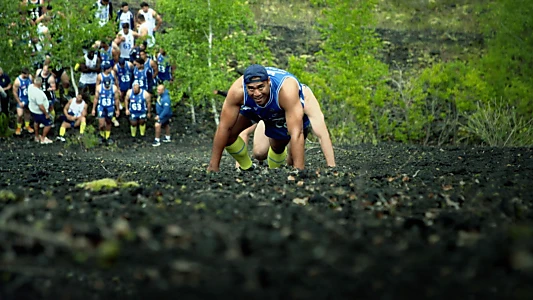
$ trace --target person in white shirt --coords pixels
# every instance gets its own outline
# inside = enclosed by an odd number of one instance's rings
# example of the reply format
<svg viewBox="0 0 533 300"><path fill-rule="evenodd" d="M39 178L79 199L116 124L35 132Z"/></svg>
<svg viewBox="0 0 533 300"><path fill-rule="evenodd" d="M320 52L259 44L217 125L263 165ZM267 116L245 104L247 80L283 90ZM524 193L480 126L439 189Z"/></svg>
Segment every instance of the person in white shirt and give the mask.
<svg viewBox="0 0 533 300"><path fill-rule="evenodd" d="M42 84L42 77L36 77L33 82L28 88L29 108L34 121L34 128L35 136L34 140L43 144L49 144L54 142L46 137L49 132L52 124L52 120L48 110L49 104L47 96L41 88ZM39 123L44 125L42 136L39 135Z"/></svg>
<svg viewBox="0 0 533 300"><path fill-rule="evenodd" d="M133 29L135 25L134 22L134 17L133 12L129 11L129 7L127 2L122 2L121 7L122 8L118 11L116 20L118 25L118 29L119 31L122 29L124 24L129 24L129 28Z"/></svg>
<svg viewBox="0 0 533 300"><path fill-rule="evenodd" d="M109 0L98 0L95 4L95 16L96 20L98 20L100 26L102 27L108 23L108 21L112 20L112 5Z"/></svg>
<svg viewBox="0 0 533 300"><path fill-rule="evenodd" d="M161 17L156 11L149 7L149 4L143 1L140 5L141 9L137 12L137 18L141 15L143 15L147 23L151 25L153 32L158 31L162 23L162 19Z"/></svg>
<svg viewBox="0 0 533 300"><path fill-rule="evenodd" d="M155 38L153 34L153 28L145 19L144 15L140 14L137 19L139 24L138 31L139 32L133 32L134 37L146 40L148 48L152 48L155 44Z"/></svg>
<svg viewBox="0 0 533 300"><path fill-rule="evenodd" d="M130 53L134 46L134 37L133 33L130 29L130 25L126 23L122 25L122 29L117 35L114 42L119 47L120 51L119 59L120 58L122 58L128 61L130 60Z"/></svg>

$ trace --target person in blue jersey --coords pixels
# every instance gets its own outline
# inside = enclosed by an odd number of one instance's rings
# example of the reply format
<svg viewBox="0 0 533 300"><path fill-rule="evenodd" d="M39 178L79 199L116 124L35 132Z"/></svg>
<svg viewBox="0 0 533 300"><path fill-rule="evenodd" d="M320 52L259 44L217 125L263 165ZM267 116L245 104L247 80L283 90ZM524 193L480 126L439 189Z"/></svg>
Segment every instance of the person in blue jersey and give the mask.
<svg viewBox="0 0 533 300"><path fill-rule="evenodd" d="M333 146L325 120L324 115L320 107L320 105L310 87L302 83L304 96L304 114L309 118L310 124L310 131L317 137L327 165L329 167L334 167L336 166ZM253 157L261 163L268 158L269 139L265 134L265 126L263 121L259 122L241 132L240 137L247 143L249 139L249 135L253 132L253 150L252 148ZM290 143L287 159L287 164L292 165L290 146ZM238 163L236 161L236 167L239 167Z"/></svg>
<svg viewBox="0 0 533 300"><path fill-rule="evenodd" d="M159 52L157 55L157 59L158 73L157 75L158 83L164 84L166 80L167 81L172 82L173 78L172 74L173 68L168 59L166 52L163 48L160 48Z"/></svg>
<svg viewBox="0 0 533 300"><path fill-rule="evenodd" d="M105 40L101 40L103 41L96 42L96 46L98 46L99 50L99 55L102 63L107 62L113 67L115 63L114 57L118 54L119 54L120 50L118 46L113 42L109 42ZM102 65L102 69L103 71L103 67Z"/></svg>
<svg viewBox="0 0 533 300"><path fill-rule="evenodd" d="M139 128L140 136L144 137L146 129L146 122L147 118L151 118L151 103L150 94L146 91L140 88L139 82L134 82L132 88L127 93L125 99L125 112L126 116L129 116L130 122L131 137L136 138L137 128Z"/></svg>
<svg viewBox="0 0 533 300"><path fill-rule="evenodd" d="M102 83L96 87L94 99L93 101L92 116L97 116L99 124L100 140L103 144L105 142L109 145L113 144L113 140L110 138L112 121L111 121L114 116L119 117L120 113L119 106L119 95L118 90L111 82L111 78L105 78Z"/></svg>
<svg viewBox="0 0 533 300"><path fill-rule="evenodd" d="M140 53L140 57L146 62L144 63L147 73L151 79L152 80L148 83L151 84L147 90L150 94L153 94L153 88L157 82L158 70L158 65L156 61L157 60L152 59L146 52L146 50L141 50Z"/></svg>
<svg viewBox="0 0 533 300"><path fill-rule="evenodd" d="M131 89L133 81L133 73L134 67L132 63L121 57L118 64L114 68L114 73L118 81L118 85L120 93L120 106L124 106L124 102L125 96L128 90Z"/></svg>
<svg viewBox="0 0 533 300"><path fill-rule="evenodd" d="M291 143L293 166L298 169L304 169L305 164L304 155L304 144L309 125L309 120L303 113L304 102L303 87L295 76L288 72L280 69L255 64L248 67L242 76L233 83L229 90L221 111L220 122L213 140L213 146L208 171L218 172L222 155L224 149L238 162L242 170L251 170L254 166L248 153L247 145L239 135L245 129L262 120L265 124L265 135L269 137L268 164L269 168L277 168L284 164L287 156L287 144Z"/></svg>
<svg viewBox="0 0 533 300"><path fill-rule="evenodd" d="M133 79L134 77L133 83L138 82L141 89L149 91L149 89L150 91L152 86L152 82L150 74L145 67L145 63L144 59L140 58L139 58L134 61Z"/></svg>
<svg viewBox="0 0 533 300"><path fill-rule="evenodd" d="M166 143L171 142L170 129L170 120L172 113L171 102L169 92L162 83L157 88L157 94L158 96L156 101L155 134L155 138L153 144L151 145L155 147L160 146L160 142L161 130L164 129L165 131L165 136L162 141Z"/></svg>
<svg viewBox="0 0 533 300"><path fill-rule="evenodd" d="M102 71L97 76L96 82L96 86L99 86L104 80L104 79L108 78L111 80L111 84L115 86L117 89L119 83L113 72L113 68L109 62L107 61L103 61L101 65Z"/></svg>
<svg viewBox="0 0 533 300"><path fill-rule="evenodd" d="M14 98L16 102L17 121L15 133L17 135L21 135L22 126L24 120L24 128L30 133L34 133L34 129L30 127L30 112L28 106L29 102L28 93L28 88L33 81L33 79L28 68L24 67L21 71L21 74L15 79L12 90Z"/></svg>

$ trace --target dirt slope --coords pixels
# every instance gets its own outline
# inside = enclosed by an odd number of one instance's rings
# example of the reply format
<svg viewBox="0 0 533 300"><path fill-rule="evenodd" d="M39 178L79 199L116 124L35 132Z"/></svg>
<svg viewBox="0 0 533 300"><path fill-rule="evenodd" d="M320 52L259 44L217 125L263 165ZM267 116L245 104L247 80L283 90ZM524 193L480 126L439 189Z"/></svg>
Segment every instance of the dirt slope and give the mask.
<svg viewBox="0 0 533 300"><path fill-rule="evenodd" d="M76 148L65 149L59 143L42 148L26 137L1 143L0 185L0 299L102 299L111 297L139 299L159 295L183 299L223 298L282 299L325 298L334 299L378 297L388 299L422 295L426 298L441 298L451 294L481 298L530 299L533 294L533 222L531 186L533 179L533 149L459 148L426 148L397 145L360 145L336 149L339 168L326 170L317 144L307 146L307 171L294 175L287 169L274 170L260 169L243 175L234 171L230 157L223 157L223 172L209 175L204 171L209 158L209 139L196 140L183 136L154 150L148 143L124 142L126 136L119 136L117 148L98 148L86 152ZM104 178L139 182L139 187L116 188L95 192L76 187L78 183Z"/></svg>

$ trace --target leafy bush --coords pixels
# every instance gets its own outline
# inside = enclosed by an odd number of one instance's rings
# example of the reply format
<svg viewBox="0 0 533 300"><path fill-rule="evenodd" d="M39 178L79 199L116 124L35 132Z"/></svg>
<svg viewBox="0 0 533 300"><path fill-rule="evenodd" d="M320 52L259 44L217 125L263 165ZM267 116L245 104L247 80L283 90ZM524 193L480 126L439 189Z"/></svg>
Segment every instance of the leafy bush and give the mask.
<svg viewBox="0 0 533 300"><path fill-rule="evenodd" d="M372 114L373 108L386 105L389 90L386 85L385 79L388 73L388 67L377 59L380 42L373 30L368 28L372 23L372 11L375 1L360 1L355 4L351 1L345 0L320 0L312 3L321 8L323 17L319 22L318 28L325 40L321 47L321 51L316 54L312 66L307 57L292 57L289 61L289 70L297 76L304 83L308 84L314 91L321 104L334 141L349 142L369 142L377 140L373 127L375 121Z"/></svg>
<svg viewBox="0 0 533 300"><path fill-rule="evenodd" d="M86 150L91 149L99 145L99 137L95 129L95 127L91 125L87 125L87 126L83 135L73 135L66 139L65 147L78 146L78 145ZM75 129L70 129L73 130Z"/></svg>
<svg viewBox="0 0 533 300"><path fill-rule="evenodd" d="M461 127L463 131L469 134L470 142L486 144L490 146L533 146L533 120L519 116L515 108L501 101L493 101L488 103L482 104L478 103L476 111L468 117L467 124Z"/></svg>
<svg viewBox="0 0 533 300"><path fill-rule="evenodd" d="M5 114L0 114L0 137L9 137L15 132L9 128L9 117Z"/></svg>

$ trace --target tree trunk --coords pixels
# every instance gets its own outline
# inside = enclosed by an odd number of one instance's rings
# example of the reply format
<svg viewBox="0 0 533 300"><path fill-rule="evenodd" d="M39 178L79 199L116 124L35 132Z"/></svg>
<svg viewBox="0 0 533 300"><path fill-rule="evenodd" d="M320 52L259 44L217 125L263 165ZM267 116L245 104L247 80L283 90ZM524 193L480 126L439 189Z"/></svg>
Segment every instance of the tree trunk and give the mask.
<svg viewBox="0 0 533 300"><path fill-rule="evenodd" d="M212 65L212 42L213 38L212 23L210 18L209 25L209 30L208 41L209 45L208 60L208 65L210 76L210 81L212 84L213 80L213 72L211 67ZM211 97L210 101L211 103L213 115L215 122L218 128L219 122L219 115L216 107L216 103L214 97ZM211 9L210 0L208 0L208 9L211 13Z"/></svg>
<svg viewBox="0 0 533 300"><path fill-rule="evenodd" d="M78 95L78 88L77 84L78 85L75 79L73 67L72 69L72 66L70 66L71 83L71 84L73 87L75 91L75 95Z"/></svg>

